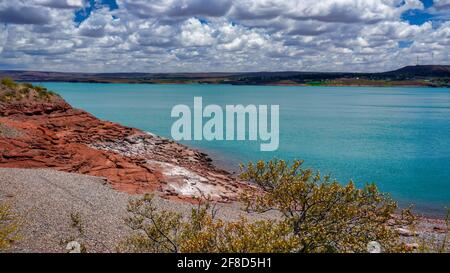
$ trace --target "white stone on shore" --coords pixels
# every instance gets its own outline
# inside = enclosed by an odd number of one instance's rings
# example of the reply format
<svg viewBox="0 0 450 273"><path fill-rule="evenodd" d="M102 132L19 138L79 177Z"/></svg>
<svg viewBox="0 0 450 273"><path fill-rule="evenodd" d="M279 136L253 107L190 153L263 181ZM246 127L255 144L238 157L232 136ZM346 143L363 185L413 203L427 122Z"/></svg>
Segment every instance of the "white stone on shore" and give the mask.
<svg viewBox="0 0 450 273"><path fill-rule="evenodd" d="M370 253L381 253L381 246L378 242L374 241L372 241L368 243L367 247L367 251Z"/></svg>
<svg viewBox="0 0 450 273"><path fill-rule="evenodd" d="M417 233L405 228L398 228L396 229L400 236L407 237L412 237L417 235Z"/></svg>
<svg viewBox="0 0 450 273"><path fill-rule="evenodd" d="M66 250L70 251L67 253L81 253L81 244L76 241L72 241L67 244L66 249Z"/></svg>

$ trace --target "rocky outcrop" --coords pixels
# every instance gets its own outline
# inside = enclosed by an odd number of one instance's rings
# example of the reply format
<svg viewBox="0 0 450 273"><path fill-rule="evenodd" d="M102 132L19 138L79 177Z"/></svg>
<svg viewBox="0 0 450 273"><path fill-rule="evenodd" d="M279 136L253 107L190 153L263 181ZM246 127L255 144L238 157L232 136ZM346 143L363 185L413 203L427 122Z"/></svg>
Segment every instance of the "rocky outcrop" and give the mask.
<svg viewBox="0 0 450 273"><path fill-rule="evenodd" d="M233 178L225 171L217 169L212 163L211 159L205 154L187 147L176 142L156 136L152 134L147 133L145 134L134 134L124 138L120 138L113 141L105 141L92 143L88 145L97 150L101 150L121 155L125 157L144 159L146 165L155 170L161 170L162 174L164 178L161 182L162 190L165 195L178 197L185 196L201 197L205 195L217 200L231 200L240 193L244 184L240 183Z"/></svg>
<svg viewBox="0 0 450 273"><path fill-rule="evenodd" d="M207 155L170 140L110 122L101 120L84 111L73 108L60 97L45 90L44 96L41 89L37 91L31 87L22 87L10 88L0 85L0 114L0 123L4 131L21 132L15 135L0 134L0 167L19 168L49 168L57 170L103 177L117 190L133 194L158 191L169 198L188 200L204 195L219 201L233 201L247 185L238 181L227 173L214 167Z"/></svg>

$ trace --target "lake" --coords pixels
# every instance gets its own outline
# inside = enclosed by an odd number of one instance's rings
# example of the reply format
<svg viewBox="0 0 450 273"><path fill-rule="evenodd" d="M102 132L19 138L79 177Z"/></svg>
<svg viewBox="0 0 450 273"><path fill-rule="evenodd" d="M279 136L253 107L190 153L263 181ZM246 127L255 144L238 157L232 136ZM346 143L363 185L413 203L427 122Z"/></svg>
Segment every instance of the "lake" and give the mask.
<svg viewBox="0 0 450 273"><path fill-rule="evenodd" d="M193 105L194 96L201 96L204 104L233 105L242 104L280 105L280 146L276 152L260 152L259 142L222 141L218 142L198 141L184 142L189 146L201 149L210 154L219 165L232 170L237 170L238 163L263 159L268 160L275 157L288 160L303 159L307 166L328 174L342 182L352 179L360 186L368 182L375 182L382 191L388 192L404 206L413 203L419 211L429 214L444 214L444 206L450 206L450 88L401 88L258 86L204 85L154 85L63 83L43 83L44 86L58 93L74 106L90 112L99 118L113 121L170 138L170 130L175 119L170 116L172 107L179 104Z"/></svg>

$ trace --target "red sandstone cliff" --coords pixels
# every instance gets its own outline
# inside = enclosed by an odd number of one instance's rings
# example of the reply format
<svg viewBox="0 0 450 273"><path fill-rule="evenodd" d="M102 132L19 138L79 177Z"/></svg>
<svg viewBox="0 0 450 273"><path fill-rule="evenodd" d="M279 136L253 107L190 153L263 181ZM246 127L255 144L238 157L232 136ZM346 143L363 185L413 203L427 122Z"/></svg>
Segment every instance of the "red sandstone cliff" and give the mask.
<svg viewBox="0 0 450 273"><path fill-rule="evenodd" d="M167 196L182 199L189 199L203 195L208 195L217 200L224 201L233 200L245 185L237 181L224 171L216 169L206 155L169 140L110 122L101 120L84 111L73 108L60 97L44 89L25 85L10 86L0 85L0 168L48 168L64 171L103 177L116 189L130 194L158 191Z"/></svg>

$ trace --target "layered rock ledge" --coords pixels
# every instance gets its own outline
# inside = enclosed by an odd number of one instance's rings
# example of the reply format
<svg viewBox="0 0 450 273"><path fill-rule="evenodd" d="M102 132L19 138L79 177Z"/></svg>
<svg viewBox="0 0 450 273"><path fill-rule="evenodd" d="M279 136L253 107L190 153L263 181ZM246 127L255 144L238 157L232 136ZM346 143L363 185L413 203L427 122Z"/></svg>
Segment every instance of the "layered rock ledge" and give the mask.
<svg viewBox="0 0 450 273"><path fill-rule="evenodd" d="M19 85L12 87L0 85L0 168L27 168L38 169L47 168L66 172L84 174L105 178L114 189L131 194L138 194L156 191L171 199L191 200L196 197L209 196L214 200L225 202L236 200L241 191L250 185L237 180L225 171L216 168L206 154L170 140L111 122L98 119L85 111L73 108L59 96L46 90L28 85Z"/></svg>

